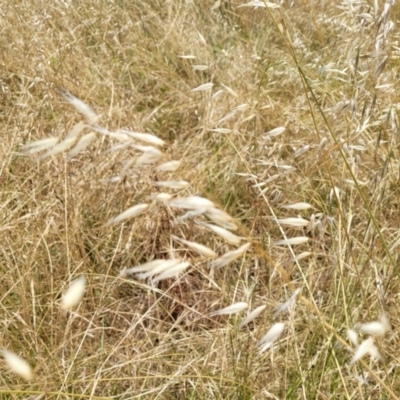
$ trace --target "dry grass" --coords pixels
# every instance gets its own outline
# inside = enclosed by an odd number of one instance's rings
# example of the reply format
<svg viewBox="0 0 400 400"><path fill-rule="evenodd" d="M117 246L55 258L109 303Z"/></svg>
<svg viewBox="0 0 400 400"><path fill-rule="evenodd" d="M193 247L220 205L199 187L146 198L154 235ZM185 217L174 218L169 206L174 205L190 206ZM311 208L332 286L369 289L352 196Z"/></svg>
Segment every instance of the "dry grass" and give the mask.
<svg viewBox="0 0 400 400"><path fill-rule="evenodd" d="M154 0L116 1L4 1L1 8L1 106L0 209L1 327L0 346L20 356L32 366L35 378L27 383L1 364L0 397L6 399L299 399L396 399L400 394L398 371L397 305L399 288L399 121L398 116L399 32L389 24L397 22L400 6L389 1L330 1L320 0L276 1L282 8L237 8L243 1L220 1L212 11L213 1ZM100 117L99 125L113 132L123 129L154 134L166 142L161 155L154 149L141 158L143 147L110 149L121 143L117 139L97 132L95 140L80 154L68 160L66 152L41 159L44 153L21 155L22 144L50 137L64 138L83 117L57 92L65 89L92 107ZM234 234L252 245L227 265L201 255L216 253L220 257L239 248L238 239L225 240L206 226L213 221L195 212L179 219L186 211L149 197L163 191L175 197L202 196L233 217ZM393 328L374 341L383 359L375 362L369 355L351 365L355 353L346 331L376 320L385 312ZM142 280L119 272L152 260L175 258L191 263L177 278ZM78 276L86 276L86 291L78 309L62 310L62 295ZM262 355L257 344L273 325L285 322L283 333ZM248 303L249 309L233 315L209 316L212 312L240 302ZM186 181L190 185L179 190L155 185L157 181ZM241 329L240 324L252 310L266 304L259 316ZM174 172L156 170L157 165L174 160L182 162ZM149 204L133 211L137 216L119 221L116 216L138 204ZM302 202L313 208L299 209L282 206ZM308 237L293 246L286 239ZM192 91L210 82L212 89ZM360 344L369 335L360 334Z"/></svg>

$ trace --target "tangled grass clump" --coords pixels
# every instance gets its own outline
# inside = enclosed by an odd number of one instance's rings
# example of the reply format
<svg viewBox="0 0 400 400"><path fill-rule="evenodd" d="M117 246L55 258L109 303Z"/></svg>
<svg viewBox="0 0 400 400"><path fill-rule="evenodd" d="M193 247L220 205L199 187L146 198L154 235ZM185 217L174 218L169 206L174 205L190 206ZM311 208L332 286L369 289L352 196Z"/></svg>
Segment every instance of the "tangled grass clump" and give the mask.
<svg viewBox="0 0 400 400"><path fill-rule="evenodd" d="M3 16L3 67L0 81L2 90L1 235L0 258L3 280L1 298L3 359L1 393L8 398L156 399L343 398L396 399L400 394L397 376L397 300L399 273L396 252L399 241L398 150L398 32L394 29L399 7L393 0L345 2L312 1L165 1L162 7L155 1L101 3L90 0L82 4L61 0L51 5L41 0L6 6Z"/></svg>

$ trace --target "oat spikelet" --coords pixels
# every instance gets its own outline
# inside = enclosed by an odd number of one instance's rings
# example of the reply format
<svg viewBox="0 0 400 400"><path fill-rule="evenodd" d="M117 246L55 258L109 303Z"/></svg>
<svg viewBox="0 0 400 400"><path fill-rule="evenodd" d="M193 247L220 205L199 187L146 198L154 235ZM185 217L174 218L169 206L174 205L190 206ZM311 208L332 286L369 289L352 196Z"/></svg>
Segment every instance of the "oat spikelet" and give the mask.
<svg viewBox="0 0 400 400"><path fill-rule="evenodd" d="M164 259L158 259L130 268L125 268L120 272L120 276L127 276L125 275L141 272L145 272L150 271L158 267L166 262L166 260Z"/></svg>
<svg viewBox="0 0 400 400"><path fill-rule="evenodd" d="M292 238L281 240L274 242L274 245L297 245L305 243L309 241L309 238L307 237L296 237Z"/></svg>
<svg viewBox="0 0 400 400"><path fill-rule="evenodd" d="M86 284L86 280L84 276L82 276L75 280L70 286L65 293L62 299L62 309L68 310L74 308L79 304L83 297L85 289Z"/></svg>
<svg viewBox="0 0 400 400"><path fill-rule="evenodd" d="M205 209L199 209L195 210L191 210L182 215L177 218L177 222L179 222L180 223L189 218L192 218L196 216L204 214L204 212L207 210Z"/></svg>
<svg viewBox="0 0 400 400"><path fill-rule="evenodd" d="M145 152L136 159L135 164L138 165L144 165L153 164L157 162L163 155L163 153L159 150L154 148L154 149Z"/></svg>
<svg viewBox="0 0 400 400"><path fill-rule="evenodd" d="M214 4L210 9L210 11L212 11L220 7L221 5L221 0L217 0Z"/></svg>
<svg viewBox="0 0 400 400"><path fill-rule="evenodd" d="M148 207L148 204L138 204L128 209L122 213L115 217L109 220L107 224L108 225L119 222L132 217L137 216L144 212Z"/></svg>
<svg viewBox="0 0 400 400"><path fill-rule="evenodd" d="M193 65L193 70L203 71L208 70L209 67L206 65Z"/></svg>
<svg viewBox="0 0 400 400"><path fill-rule="evenodd" d="M203 84L191 90L191 92L207 91L211 89L213 87L213 83L205 83L207 84Z"/></svg>
<svg viewBox="0 0 400 400"><path fill-rule="evenodd" d="M376 321L368 323L361 324L359 328L360 331L367 334L374 336L382 336L386 334L391 328L390 323L385 313L380 316L380 321Z"/></svg>
<svg viewBox="0 0 400 400"><path fill-rule="evenodd" d="M227 128L214 128L216 129L211 129L210 131L223 134L227 134L232 132L232 130Z"/></svg>
<svg viewBox="0 0 400 400"><path fill-rule="evenodd" d="M245 7L264 8L280 8L280 5L270 2L263 0L264 1L258 0L254 0L247 3L241 5L236 8L240 8Z"/></svg>
<svg viewBox="0 0 400 400"><path fill-rule="evenodd" d="M51 156L56 155L67 150L72 147L75 143L77 139L76 137L72 137L64 140L56 145L50 150L42 156L41 155L40 160L43 160Z"/></svg>
<svg viewBox="0 0 400 400"><path fill-rule="evenodd" d="M211 209L207 209L207 211L205 215L216 224L226 229L231 230L237 230L238 228L236 224L235 225L234 220L230 215L223 211L219 209L215 208L209 208Z"/></svg>
<svg viewBox="0 0 400 400"><path fill-rule="evenodd" d="M301 289L296 289L292 296L283 304L277 307L275 311L275 315L277 315L284 312L290 308L291 306L295 301L297 297L301 292Z"/></svg>
<svg viewBox="0 0 400 400"><path fill-rule="evenodd" d="M228 242L237 245L241 243L242 238L235 235L223 228L215 225L204 223L200 224L202 225L213 231L215 233L223 238Z"/></svg>
<svg viewBox="0 0 400 400"><path fill-rule="evenodd" d="M266 306L267 305L262 305L253 310L242 322L240 325L240 329L241 328L248 324L255 319L265 310Z"/></svg>
<svg viewBox="0 0 400 400"><path fill-rule="evenodd" d="M189 267L190 263L188 262L183 262L173 267L167 269L159 275L157 276L153 279L153 283L157 283L157 282L165 279L174 277L178 277L179 274Z"/></svg>
<svg viewBox="0 0 400 400"><path fill-rule="evenodd" d="M94 110L82 101L74 96L70 93L69 92L60 90L59 92L64 98L66 100L73 106L77 109L76 110L86 117L89 121L96 123L99 121L99 116L93 111Z"/></svg>
<svg viewBox="0 0 400 400"><path fill-rule="evenodd" d="M211 266L216 266L214 267L220 268L225 266L237 259L239 258L247 251L251 244L250 243L246 243L236 250L228 252L221 257L217 259L211 263Z"/></svg>
<svg viewBox="0 0 400 400"><path fill-rule="evenodd" d="M199 243L190 241L171 235L172 238L186 245L197 252L203 256L212 258L217 256L217 254L211 249Z"/></svg>
<svg viewBox="0 0 400 400"><path fill-rule="evenodd" d="M33 378L33 373L32 369L28 363L23 359L14 353L6 349L3 349L2 352L4 358L7 365L10 370L20 376L27 381L31 381Z"/></svg>
<svg viewBox="0 0 400 400"><path fill-rule="evenodd" d="M189 183L185 181L157 181L156 183L155 181L155 185L161 187L165 187L178 190L181 189L183 189L189 186Z"/></svg>
<svg viewBox="0 0 400 400"><path fill-rule="evenodd" d="M352 329L348 329L347 332L348 337L350 341L353 345L354 347L358 347L359 343L358 341L358 337L357 333L353 330Z"/></svg>
<svg viewBox="0 0 400 400"><path fill-rule="evenodd" d="M154 193L150 195L150 199L165 202L171 200L173 196L171 194L162 192L163 193Z"/></svg>
<svg viewBox="0 0 400 400"><path fill-rule="evenodd" d="M281 207L283 208L297 210L304 210L312 208L313 207L309 204L304 202L300 202L298 203L291 204L289 205L285 205Z"/></svg>
<svg viewBox="0 0 400 400"><path fill-rule="evenodd" d="M190 196L186 197L179 197L170 201L167 203L170 207L188 209L202 209L213 208L214 206L213 202L205 198L197 196Z"/></svg>
<svg viewBox="0 0 400 400"><path fill-rule="evenodd" d="M283 133L286 129L285 127L278 127L276 128L275 128L265 134L264 138L269 138L277 136Z"/></svg>
<svg viewBox="0 0 400 400"><path fill-rule="evenodd" d="M248 304L244 302L239 302L231 305L222 309L210 313L210 317L220 315L229 315L238 313L248 308Z"/></svg>
<svg viewBox="0 0 400 400"><path fill-rule="evenodd" d="M240 96L234 91L234 90L220 82L221 86L229 93L233 96L237 98Z"/></svg>
<svg viewBox="0 0 400 400"><path fill-rule="evenodd" d="M117 133L121 133L129 136L133 138L141 141L144 142L159 146L165 145L165 141L154 135L153 134L145 133L134 132L127 130L122 129L117 132Z"/></svg>
<svg viewBox="0 0 400 400"><path fill-rule="evenodd" d="M173 172L177 169L178 169L181 163L180 161L170 161L159 165L156 169L157 171L172 172Z"/></svg>
<svg viewBox="0 0 400 400"><path fill-rule="evenodd" d="M82 137L76 145L68 154L68 158L72 158L74 157L84 150L93 142L96 137L96 133L92 132L90 132Z"/></svg>
<svg viewBox="0 0 400 400"><path fill-rule="evenodd" d="M183 262L179 259L170 259L168 260L163 260L163 263L161 263L155 267L154 267L150 269L146 272L142 273L136 275L137 278L143 280L153 276L159 274L163 273L166 270L173 268Z"/></svg>
<svg viewBox="0 0 400 400"><path fill-rule="evenodd" d="M293 260L294 261L299 261L303 259L308 257L314 253L310 252L306 251L307 252L303 252L296 256Z"/></svg>
<svg viewBox="0 0 400 400"><path fill-rule="evenodd" d="M25 154L33 154L47 149L56 145L59 141L59 139L54 137L53 137L48 138L39 140L26 144L22 146L21 151Z"/></svg>
<svg viewBox="0 0 400 400"><path fill-rule="evenodd" d="M257 344L259 346L264 346L260 349L259 353L261 354L269 348L281 335L285 327L285 323L275 323L261 339Z"/></svg>
<svg viewBox="0 0 400 400"><path fill-rule="evenodd" d="M81 121L74 125L70 132L68 134L65 138L66 139L77 137L79 136L79 135L83 130L86 126L86 124L85 123Z"/></svg>
<svg viewBox="0 0 400 400"><path fill-rule="evenodd" d="M361 343L358 347L350 363L351 364L353 364L362 358L372 350L374 346L374 341L372 337L370 337Z"/></svg>
<svg viewBox="0 0 400 400"><path fill-rule="evenodd" d="M277 219L277 221L279 224L288 226L293 227L304 227L308 226L310 222L309 221L302 218L285 218L283 219Z"/></svg>

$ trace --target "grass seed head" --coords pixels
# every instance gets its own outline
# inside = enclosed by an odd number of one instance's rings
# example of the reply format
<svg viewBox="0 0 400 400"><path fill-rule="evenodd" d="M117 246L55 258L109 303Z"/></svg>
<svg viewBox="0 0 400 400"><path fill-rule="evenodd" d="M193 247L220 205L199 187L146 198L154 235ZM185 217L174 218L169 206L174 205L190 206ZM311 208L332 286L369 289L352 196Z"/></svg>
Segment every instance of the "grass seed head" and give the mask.
<svg viewBox="0 0 400 400"><path fill-rule="evenodd" d="M358 347L359 344L358 339L358 335L354 330L350 329L347 330L347 335L350 341L354 347Z"/></svg>
<svg viewBox="0 0 400 400"><path fill-rule="evenodd" d="M278 127L276 128L275 128L265 134L264 138L268 138L275 137L282 134L286 129L285 127Z"/></svg>
<svg viewBox="0 0 400 400"><path fill-rule="evenodd" d="M305 243L309 241L309 238L307 237L295 237L293 238L285 239L274 242L274 245L299 245Z"/></svg>
<svg viewBox="0 0 400 400"><path fill-rule="evenodd" d="M253 310L245 319L241 322L240 327L241 328L253 321L255 319L265 310L266 306L267 305L262 305Z"/></svg>
<svg viewBox="0 0 400 400"><path fill-rule="evenodd" d="M280 322L282 323L277 323L272 326L267 332L260 340L257 344L258 346L262 346L262 347L259 352L260 354L267 350L281 335L285 327L285 323Z"/></svg>
<svg viewBox="0 0 400 400"><path fill-rule="evenodd" d="M28 363L23 359L14 353L6 349L3 349L2 352L4 358L7 365L10 370L20 376L27 381L31 381L33 378L33 373L32 369Z"/></svg>
<svg viewBox="0 0 400 400"><path fill-rule="evenodd" d="M278 219L276 220L279 224L297 228L300 227L305 227L309 225L310 223L309 221L302 218L285 218L283 219Z"/></svg>
<svg viewBox="0 0 400 400"><path fill-rule="evenodd" d="M189 183L185 181L159 181L155 182L155 184L156 186L169 188L177 190L183 189L189 186Z"/></svg>
<svg viewBox="0 0 400 400"><path fill-rule="evenodd" d="M50 150L40 157L40 160L43 160L51 156L56 155L65 151L72 147L75 143L76 143L77 139L76 137L72 137L64 140L61 142L57 144Z"/></svg>
<svg viewBox="0 0 400 400"><path fill-rule="evenodd" d="M154 145L159 146L163 146L166 142L155 135L152 134L135 132L123 129L117 132L135 139Z"/></svg>
<svg viewBox="0 0 400 400"><path fill-rule="evenodd" d="M81 276L72 283L63 296L62 301L62 309L69 310L75 308L81 301L83 297L85 290L86 282L86 278L83 276Z"/></svg>
<svg viewBox="0 0 400 400"><path fill-rule="evenodd" d="M158 171L169 172L173 172L178 169L181 164L181 162L179 161L170 161L160 165L155 169Z"/></svg>
<svg viewBox="0 0 400 400"><path fill-rule="evenodd" d="M242 238L233 234L226 229L223 228L215 225L204 223L200 224L202 225L213 231L215 233L220 236L228 242L237 245L241 243Z"/></svg>
<svg viewBox="0 0 400 400"><path fill-rule="evenodd" d="M162 263L156 263L152 264L152 268L146 269L147 272L141 273L136 275L137 279L144 280L150 277L152 277L158 274L160 274L167 270L171 269L183 262L179 259L168 259L170 260L165 260L164 259Z"/></svg>
<svg viewBox="0 0 400 400"><path fill-rule="evenodd" d="M87 148L96 138L96 133L92 132L82 136L82 137L76 145L71 151L70 150L67 157L72 158L76 156L81 152Z"/></svg>
<svg viewBox="0 0 400 400"><path fill-rule="evenodd" d="M217 256L217 255L214 251L207 247L199 243L190 241L171 235L172 238L186 245L197 252L201 255L205 257L209 257L213 258Z"/></svg>
<svg viewBox="0 0 400 400"><path fill-rule="evenodd" d="M300 203L296 203L282 206L282 208L297 210L304 210L312 208L313 207L309 204L304 202L298 202Z"/></svg>
<svg viewBox="0 0 400 400"><path fill-rule="evenodd" d="M47 138L39 140L23 145L21 149L22 153L27 154L33 154L47 149L56 145L59 141L59 139L55 137L49 137L51 138Z"/></svg>
<svg viewBox="0 0 400 400"><path fill-rule="evenodd" d="M178 277L178 275L190 266L190 262L181 262L183 263L179 263L179 264L167 269L153 279L153 283L157 283L157 282L165 279L174 277Z"/></svg>
<svg viewBox="0 0 400 400"><path fill-rule="evenodd" d="M238 313L248 308L248 304L245 302L239 302L231 305L222 309L215 311L210 314L211 318L212 316L223 315L229 315Z"/></svg>
<svg viewBox="0 0 400 400"><path fill-rule="evenodd" d="M213 85L213 83L205 83L207 84L203 84L191 90L193 92L207 91L211 89L212 89Z"/></svg>
<svg viewBox="0 0 400 400"><path fill-rule="evenodd" d="M364 341L358 346L352 359L350 363L351 364L353 364L358 361L373 350L374 345L374 341L372 337L370 337Z"/></svg>
<svg viewBox="0 0 400 400"><path fill-rule="evenodd" d="M79 99L74 96L70 93L66 91L60 90L59 92L64 98L66 100L73 106L84 116L91 122L96 123L99 121L99 116L94 112L92 108Z"/></svg>
<svg viewBox="0 0 400 400"><path fill-rule="evenodd" d="M148 207L150 205L146 204L138 204L128 209L122 213L115 217L109 220L107 224L108 225L120 222L129 218L137 216L144 212Z"/></svg>
<svg viewBox="0 0 400 400"><path fill-rule="evenodd" d="M250 243L246 243L236 250L226 253L222 256L211 263L211 266L216 266L214 267L220 268L225 266L239 258L246 252L251 245Z"/></svg>
<svg viewBox="0 0 400 400"><path fill-rule="evenodd" d="M213 208L214 206L213 202L205 198L197 196L190 196L186 197L179 197L172 200L167 203L169 207L188 209L204 209Z"/></svg>

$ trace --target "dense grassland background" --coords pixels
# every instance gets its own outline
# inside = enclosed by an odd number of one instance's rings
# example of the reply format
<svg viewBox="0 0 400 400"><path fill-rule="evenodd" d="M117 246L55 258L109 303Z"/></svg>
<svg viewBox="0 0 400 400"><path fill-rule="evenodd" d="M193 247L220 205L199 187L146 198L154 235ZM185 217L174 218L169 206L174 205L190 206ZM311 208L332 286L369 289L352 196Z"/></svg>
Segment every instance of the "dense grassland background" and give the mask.
<svg viewBox="0 0 400 400"><path fill-rule="evenodd" d="M18 354L34 368L35 380L26 383L0 363L0 394L5 399L355 399L394 399L400 396L398 327L400 218L398 89L400 48L398 24L400 6L392 1L276 0L277 7L241 7L243 1L137 0L53 0L0 1L0 275L0 346ZM70 161L62 154L41 160L38 155L21 155L21 144L49 137L64 138L82 116L57 93L64 88L91 106L101 116L100 124L112 132L122 128L151 133L165 140L164 161L181 160L181 167L174 173L158 172L153 165L129 166L137 151L131 148L108 151L119 142L98 133L96 142ZM236 248L198 223L205 218L196 216L179 223L181 211L148 199L159 190L154 182L171 179L190 182L186 190L165 190L180 196L194 195L208 198L234 218L241 238L252 245L244 256L219 270L174 239L171 234L208 246L220 256ZM375 341L383 360L377 361L368 357L351 365L353 352L346 329L357 329L358 324L377 320L383 311L389 318L393 329ZM180 277L153 284L119 272L156 258L186 258L192 264ZM63 312L59 300L71 281L82 274L88 279L85 296L77 311ZM243 328L238 327L246 312L235 315L210 317L210 312L237 302L247 302L251 308L267 305L261 316ZM260 355L256 343L276 322L286 322L285 331L272 348ZM151 204L143 215L109 226L108 220L139 202ZM305 228L296 229L278 224L276 219L299 216L312 222ZM303 290L291 308L276 316L273 311L298 289ZM302 245L274 245L277 240L302 236L310 239ZM312 204L308 210L288 210L281 206L301 202ZM265 134L278 126L287 128L280 136ZM195 87L212 82L212 90L192 92Z"/></svg>

